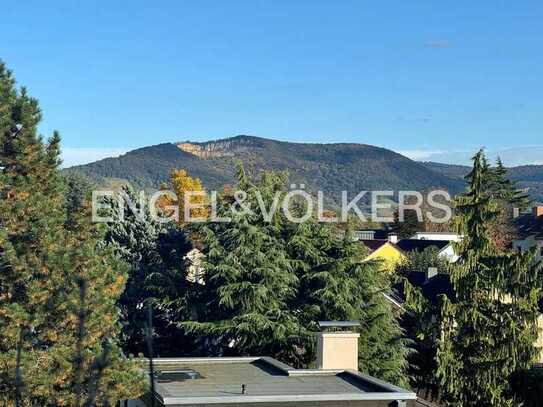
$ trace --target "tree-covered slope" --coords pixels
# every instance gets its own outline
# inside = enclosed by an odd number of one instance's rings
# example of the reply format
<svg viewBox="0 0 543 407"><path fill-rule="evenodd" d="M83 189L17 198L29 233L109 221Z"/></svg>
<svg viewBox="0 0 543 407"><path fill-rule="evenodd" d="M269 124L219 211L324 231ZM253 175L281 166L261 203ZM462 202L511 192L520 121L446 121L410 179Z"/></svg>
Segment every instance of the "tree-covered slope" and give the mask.
<svg viewBox="0 0 543 407"><path fill-rule="evenodd" d="M246 166L257 172L264 169L284 169L289 171L293 183L306 185L306 189L315 191L320 189L329 194L334 194L334 200L340 200L340 191L346 190L352 193L365 190L422 190L432 187L445 187L457 192L463 182L436 172L395 152L382 148L361 144L308 144L284 142L248 136L238 136L232 138L202 143L166 143L134 150L116 158L109 158L85 165L73 167L65 171L83 173L99 183L103 183L109 179L124 179L139 187L150 188L158 188L161 182L168 181L171 170L175 168L185 169L189 174L200 178L207 189L218 188L233 181L235 162L240 159Z"/></svg>
<svg viewBox="0 0 543 407"><path fill-rule="evenodd" d="M526 188L532 198L539 202L543 202L543 165L525 165L523 166L512 167L508 169L508 174L511 179L517 182L517 185L521 188ZM463 177L469 172L471 168L467 166L446 164L431 162L423 162L422 164L428 169L441 174L441 175L458 180L463 180Z"/></svg>

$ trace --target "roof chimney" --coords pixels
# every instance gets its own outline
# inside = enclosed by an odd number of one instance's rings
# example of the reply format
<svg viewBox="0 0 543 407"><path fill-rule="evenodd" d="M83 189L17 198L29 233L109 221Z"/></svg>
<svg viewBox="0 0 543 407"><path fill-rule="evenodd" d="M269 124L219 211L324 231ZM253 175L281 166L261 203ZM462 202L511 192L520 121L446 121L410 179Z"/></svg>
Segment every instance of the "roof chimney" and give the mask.
<svg viewBox="0 0 543 407"><path fill-rule="evenodd" d="M537 206L533 207L533 213L534 217L538 218L539 217L543 216L543 206Z"/></svg>
<svg viewBox="0 0 543 407"><path fill-rule="evenodd" d="M388 236L388 242L393 243L391 244L396 244L398 241L398 234L396 233L389 233Z"/></svg>
<svg viewBox="0 0 543 407"><path fill-rule="evenodd" d="M436 267L428 267L427 271L426 272L426 279L429 280L434 277L438 274L438 268Z"/></svg>
<svg viewBox="0 0 543 407"><path fill-rule="evenodd" d="M354 370L358 370L358 341L360 334L348 330L351 328L357 327L361 324L355 321L320 321L319 326L323 331L317 333L317 369Z"/></svg>

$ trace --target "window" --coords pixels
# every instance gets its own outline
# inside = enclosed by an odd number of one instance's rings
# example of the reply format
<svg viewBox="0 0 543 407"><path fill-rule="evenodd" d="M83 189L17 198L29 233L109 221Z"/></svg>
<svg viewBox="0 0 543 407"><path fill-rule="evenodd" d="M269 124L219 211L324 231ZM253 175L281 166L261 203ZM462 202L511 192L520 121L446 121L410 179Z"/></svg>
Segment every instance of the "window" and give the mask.
<svg viewBox="0 0 543 407"><path fill-rule="evenodd" d="M179 381L191 380L203 378L200 374L192 369L179 369L181 370L161 371L156 371L155 374L157 378L158 383L163 383Z"/></svg>

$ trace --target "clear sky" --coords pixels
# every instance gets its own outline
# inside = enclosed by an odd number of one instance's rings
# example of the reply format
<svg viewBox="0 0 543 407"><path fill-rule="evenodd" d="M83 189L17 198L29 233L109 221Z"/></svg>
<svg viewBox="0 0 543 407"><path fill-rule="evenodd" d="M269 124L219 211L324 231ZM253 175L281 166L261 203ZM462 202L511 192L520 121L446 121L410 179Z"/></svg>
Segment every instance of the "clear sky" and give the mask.
<svg viewBox="0 0 543 407"><path fill-rule="evenodd" d="M182 1L2 1L0 57L14 70L19 83L40 99L45 119L41 131L61 130L66 151L78 160L147 145L180 140L202 141L244 134L302 142L357 142L385 146L421 159L433 154L458 153L485 146L492 151L513 147L520 151L540 151L543 160L543 133L543 1L435 1L352 1L204 0Z"/></svg>

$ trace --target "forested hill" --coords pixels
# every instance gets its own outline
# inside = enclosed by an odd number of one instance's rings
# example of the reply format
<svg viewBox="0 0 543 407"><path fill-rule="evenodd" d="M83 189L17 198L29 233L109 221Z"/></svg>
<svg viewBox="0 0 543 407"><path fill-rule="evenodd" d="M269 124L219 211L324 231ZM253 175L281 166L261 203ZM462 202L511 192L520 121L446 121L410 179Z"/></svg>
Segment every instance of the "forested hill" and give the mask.
<svg viewBox="0 0 543 407"><path fill-rule="evenodd" d="M527 188L529 193L532 198L539 202L543 202L543 165L524 165L510 168L508 170L510 178L515 181L520 188ZM446 177L458 180L459 182L469 172L471 168L467 166L446 164L431 162L423 162L422 164L428 169L432 171L437 172Z"/></svg>
<svg viewBox="0 0 543 407"><path fill-rule="evenodd" d="M81 172L102 185L112 181L128 181L139 187L151 189L158 188L162 182L167 181L173 168L185 169L192 176L199 177L207 189L214 189L233 182L236 161L240 160L255 172L265 169L289 170L291 183L304 184L308 190L315 191L320 189L327 193L336 195L338 200L343 189L353 193L365 190L424 190L431 187L445 187L456 193L464 183L457 178L442 174L390 150L363 144L309 144L284 142L249 136L237 136L232 138L202 143L185 142L160 144L131 151L117 158L109 158L85 165L68 168L68 172Z"/></svg>

